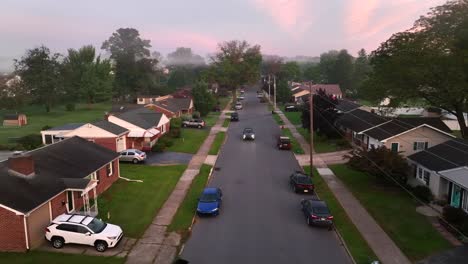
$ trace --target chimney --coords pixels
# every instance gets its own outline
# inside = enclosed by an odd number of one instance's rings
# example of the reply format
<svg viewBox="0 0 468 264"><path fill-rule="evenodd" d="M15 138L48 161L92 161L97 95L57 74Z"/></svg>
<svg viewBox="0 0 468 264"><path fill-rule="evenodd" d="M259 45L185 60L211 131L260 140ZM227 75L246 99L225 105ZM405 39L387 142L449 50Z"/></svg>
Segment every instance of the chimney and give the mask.
<svg viewBox="0 0 468 264"><path fill-rule="evenodd" d="M12 171L20 174L26 176L34 175L35 170L34 167L34 161L31 155L27 154L19 154L21 155L16 155L9 158L8 161L8 168Z"/></svg>

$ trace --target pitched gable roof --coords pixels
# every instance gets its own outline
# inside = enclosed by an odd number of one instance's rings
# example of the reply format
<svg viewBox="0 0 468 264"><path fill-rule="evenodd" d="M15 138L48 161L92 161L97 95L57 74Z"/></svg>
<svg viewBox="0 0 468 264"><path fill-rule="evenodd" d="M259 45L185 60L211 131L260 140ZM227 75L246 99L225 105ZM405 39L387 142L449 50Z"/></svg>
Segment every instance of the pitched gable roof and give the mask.
<svg viewBox="0 0 468 264"><path fill-rule="evenodd" d="M314 93L317 93L320 89L325 91L327 93L325 94L336 95L342 95L342 92L340 88L339 84L315 84L311 86L313 94Z"/></svg>
<svg viewBox="0 0 468 264"><path fill-rule="evenodd" d="M78 128L84 125L86 123L69 123L64 125L55 127L45 130L46 131L54 131L69 130L73 130Z"/></svg>
<svg viewBox="0 0 468 264"><path fill-rule="evenodd" d="M346 113L339 117L336 122L338 126L342 126L351 130L358 133L371 128L378 125L388 122L388 119L379 115L359 109L356 109L347 113Z"/></svg>
<svg viewBox="0 0 468 264"><path fill-rule="evenodd" d="M85 186L90 181L84 178L93 172L101 168L118 157L118 153L78 137L72 137L72 138L38 149L26 153L31 156L34 162L35 172L34 176L21 177L11 174L8 169L8 161L0 162L0 204L21 212L26 213L52 198L54 196L68 188L79 188Z"/></svg>
<svg viewBox="0 0 468 264"><path fill-rule="evenodd" d="M464 166L468 166L468 140L458 139L453 139L434 146L430 148L423 151L418 152L409 156L408 155L408 159L414 161L431 170L436 171L441 171L455 168Z"/></svg>
<svg viewBox="0 0 468 264"><path fill-rule="evenodd" d="M102 120L94 123L92 124L115 135L119 135L129 131L129 130L120 126L110 122L106 120Z"/></svg>
<svg viewBox="0 0 468 264"><path fill-rule="evenodd" d="M153 103L153 104L165 109L166 109L174 113L177 112L184 110L188 110L190 108L192 100L191 98L168 98L168 99L160 101Z"/></svg>
<svg viewBox="0 0 468 264"><path fill-rule="evenodd" d="M384 140L401 134L409 131L415 128L425 125L436 129L449 134L452 132L447 126L440 118L419 117L417 118L397 118L379 126L364 132L367 135L378 140Z"/></svg>
<svg viewBox="0 0 468 264"><path fill-rule="evenodd" d="M129 111L125 112L115 116L127 122L135 125L141 128L146 129L153 128L151 127L157 126L163 114L162 113L158 113L152 110L142 107L143 108L139 108Z"/></svg>

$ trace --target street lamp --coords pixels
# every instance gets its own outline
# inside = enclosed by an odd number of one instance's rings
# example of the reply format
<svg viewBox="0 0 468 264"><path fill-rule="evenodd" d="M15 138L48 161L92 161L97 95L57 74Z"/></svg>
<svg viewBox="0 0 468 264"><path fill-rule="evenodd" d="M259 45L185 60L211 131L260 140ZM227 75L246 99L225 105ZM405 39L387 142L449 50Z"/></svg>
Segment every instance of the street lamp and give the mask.
<svg viewBox="0 0 468 264"><path fill-rule="evenodd" d="M312 86L312 82L309 82L309 98L310 118L310 161L310 172L311 178L313 175L313 145L314 143L313 138L314 140L313 135L314 131L313 130L313 101Z"/></svg>

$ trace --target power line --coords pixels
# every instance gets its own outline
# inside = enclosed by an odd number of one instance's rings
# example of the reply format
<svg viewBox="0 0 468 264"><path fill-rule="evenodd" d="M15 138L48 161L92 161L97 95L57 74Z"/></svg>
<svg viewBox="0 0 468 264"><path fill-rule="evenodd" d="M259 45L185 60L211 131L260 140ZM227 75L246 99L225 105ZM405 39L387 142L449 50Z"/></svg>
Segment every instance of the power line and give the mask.
<svg viewBox="0 0 468 264"><path fill-rule="evenodd" d="M396 180L396 179L392 177L382 168L371 159L369 157L365 156L364 156L367 160L371 162L374 166L380 170L383 174L385 176L394 182L411 196L418 202L423 205L429 206L432 209L437 211L436 209L429 204L427 204L416 196L403 185ZM332 128L338 132L338 134L346 140L346 136L342 134L343 133L332 124L330 122L320 111L318 111L317 107L314 106L316 112L318 112L322 117ZM438 217L463 237L466 237L465 234L441 217Z"/></svg>

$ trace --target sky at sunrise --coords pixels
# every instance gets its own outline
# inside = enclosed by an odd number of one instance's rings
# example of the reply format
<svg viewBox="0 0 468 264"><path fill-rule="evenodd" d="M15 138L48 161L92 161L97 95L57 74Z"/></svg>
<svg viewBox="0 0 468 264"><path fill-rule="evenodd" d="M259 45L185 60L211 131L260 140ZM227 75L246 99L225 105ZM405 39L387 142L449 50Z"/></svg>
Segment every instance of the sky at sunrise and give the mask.
<svg viewBox="0 0 468 264"><path fill-rule="evenodd" d="M131 1L109 0L81 0L77 1L55 0L1 0L0 33L2 37L0 43L0 71L12 66L12 59L20 57L27 49L43 44L55 52L65 53L68 48L78 48L87 44L95 45L99 49L102 42L120 27L132 27L138 29L142 38L151 40L152 51L156 50L165 55L180 46L191 47L194 52L203 56L216 51L217 43L227 40L238 39L261 45L263 53L285 56L318 56L323 52L333 49L346 49L354 56L361 47L371 52L394 33L410 28L418 17L427 13L431 7L443 4L446 0L242 0L135 0Z"/></svg>

